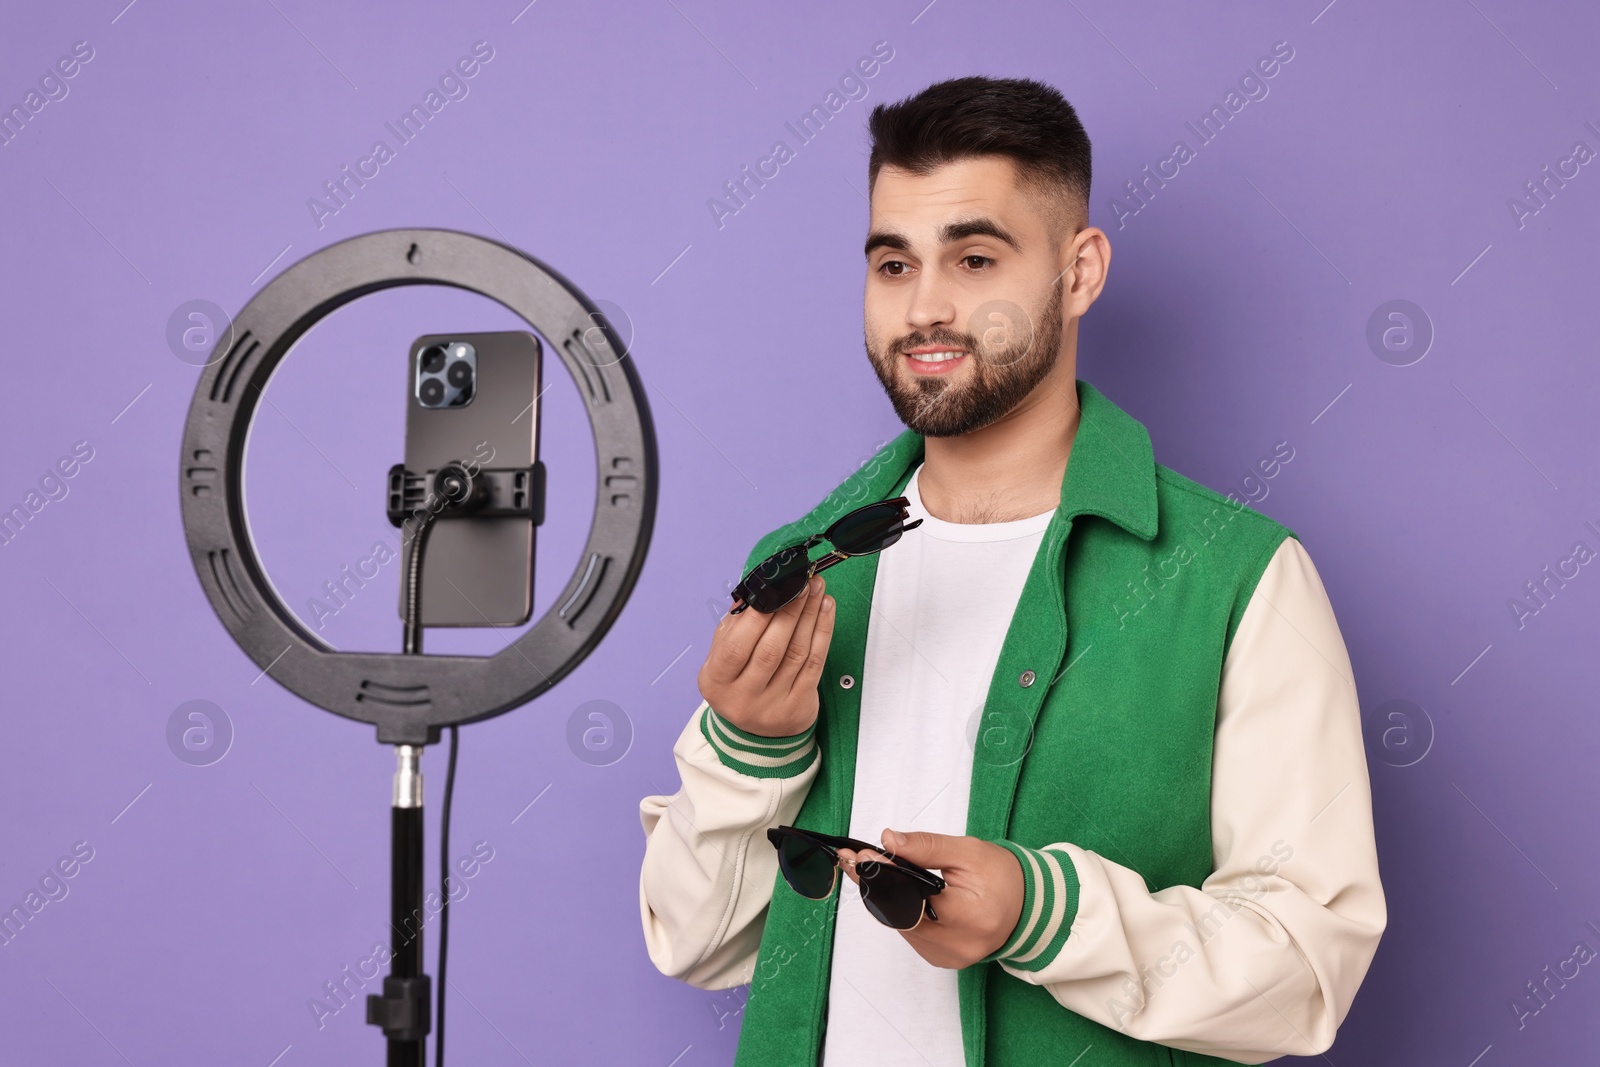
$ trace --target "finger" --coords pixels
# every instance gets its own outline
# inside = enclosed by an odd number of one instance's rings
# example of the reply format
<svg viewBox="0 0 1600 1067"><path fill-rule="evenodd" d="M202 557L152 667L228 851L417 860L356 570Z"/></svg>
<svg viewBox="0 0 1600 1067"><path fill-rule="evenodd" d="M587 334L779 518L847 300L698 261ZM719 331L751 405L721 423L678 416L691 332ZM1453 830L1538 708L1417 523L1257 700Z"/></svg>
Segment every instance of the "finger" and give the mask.
<svg viewBox="0 0 1600 1067"><path fill-rule="evenodd" d="M863 849L854 854L858 866L873 862L889 865L893 865L893 857L874 849Z"/></svg>
<svg viewBox="0 0 1600 1067"><path fill-rule="evenodd" d="M824 587L823 579L819 576L812 579L806 594L802 598L804 605L784 653L784 658L770 680L771 686L785 692L790 691L797 676L809 658L812 636L822 603Z"/></svg>
<svg viewBox="0 0 1600 1067"><path fill-rule="evenodd" d="M813 627L807 658L791 684L791 692L802 692L817 689L825 665L836 622L836 600L824 591L818 598L818 614Z"/></svg>
<svg viewBox="0 0 1600 1067"><path fill-rule="evenodd" d="M745 667L734 684L762 691L771 684L774 673L782 663L796 625L808 599L806 593L787 604L771 617L771 621L755 643ZM808 581L808 591L812 586Z"/></svg>
<svg viewBox="0 0 1600 1067"><path fill-rule="evenodd" d="M885 827L881 839L893 854L927 869L939 869L961 866L960 839L946 835L922 831L903 833Z"/></svg>
<svg viewBox="0 0 1600 1067"><path fill-rule="evenodd" d="M713 636L712 645L702 672L701 684L703 689L707 682L720 687L732 686L748 663L757 642L775 617L751 609L738 615L725 613L719 621Z"/></svg>

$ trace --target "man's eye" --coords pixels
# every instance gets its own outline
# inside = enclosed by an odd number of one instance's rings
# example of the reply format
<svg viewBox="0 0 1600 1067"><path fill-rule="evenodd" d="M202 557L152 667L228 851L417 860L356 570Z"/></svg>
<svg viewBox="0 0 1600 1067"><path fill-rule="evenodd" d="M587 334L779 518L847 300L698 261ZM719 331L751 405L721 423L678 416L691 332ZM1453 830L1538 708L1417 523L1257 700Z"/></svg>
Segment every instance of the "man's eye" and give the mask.
<svg viewBox="0 0 1600 1067"><path fill-rule="evenodd" d="M878 271L892 277L899 276L909 267L903 261L889 260L881 264Z"/></svg>
<svg viewBox="0 0 1600 1067"><path fill-rule="evenodd" d="M990 258L979 255L969 255L962 258L963 262L971 269L976 270L980 270L984 269L994 261Z"/></svg>

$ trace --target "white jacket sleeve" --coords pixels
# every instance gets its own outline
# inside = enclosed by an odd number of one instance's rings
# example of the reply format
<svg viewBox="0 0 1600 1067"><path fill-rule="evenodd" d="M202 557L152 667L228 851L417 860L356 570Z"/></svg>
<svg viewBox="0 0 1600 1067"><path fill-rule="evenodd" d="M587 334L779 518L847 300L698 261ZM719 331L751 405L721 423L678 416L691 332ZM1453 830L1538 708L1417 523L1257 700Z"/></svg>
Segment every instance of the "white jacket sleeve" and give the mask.
<svg viewBox="0 0 1600 1067"><path fill-rule="evenodd" d="M672 749L682 785L673 796L646 796L640 803L640 819L647 840L640 878L640 911L648 953L658 971L703 989L725 989L751 981L777 870L776 852L764 833L768 827L793 823L818 771L821 755L815 741L815 724L802 734L778 738L755 735L733 727L702 701Z"/></svg>
<svg viewBox="0 0 1600 1067"><path fill-rule="evenodd" d="M1003 841L1022 861L1029 898L1013 938L993 956L1010 975L1048 989L1059 1004L1141 1040L1252 1064L1284 1055L1314 1056L1329 1048L1373 957L1387 917L1378 869L1359 707L1348 655L1320 578L1302 545L1290 537L1274 553L1243 615L1223 668L1214 746L1211 818L1214 871L1199 888L1178 885L1151 893L1138 872L1067 842L1034 849Z"/></svg>

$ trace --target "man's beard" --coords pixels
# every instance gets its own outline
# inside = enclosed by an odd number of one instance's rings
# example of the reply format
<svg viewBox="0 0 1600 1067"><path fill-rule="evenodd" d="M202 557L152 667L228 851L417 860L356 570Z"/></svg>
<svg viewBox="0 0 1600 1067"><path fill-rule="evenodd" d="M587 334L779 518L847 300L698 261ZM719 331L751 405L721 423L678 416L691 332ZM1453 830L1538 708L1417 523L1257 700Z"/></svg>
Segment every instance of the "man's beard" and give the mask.
<svg viewBox="0 0 1600 1067"><path fill-rule="evenodd" d="M1053 370L1058 359L1062 333L1062 287L1058 281L1034 328L1015 331L1024 334L1000 349L980 349L975 336L946 329L906 335L890 345L887 353L876 351L870 339L865 343L869 360L903 425L925 437L960 436L986 427L1011 411ZM897 368L907 350L928 345L946 345L966 351L972 366L970 375L965 369L954 372L969 379L955 385L953 375L917 376L907 383ZM1011 320L1018 310L997 313Z"/></svg>

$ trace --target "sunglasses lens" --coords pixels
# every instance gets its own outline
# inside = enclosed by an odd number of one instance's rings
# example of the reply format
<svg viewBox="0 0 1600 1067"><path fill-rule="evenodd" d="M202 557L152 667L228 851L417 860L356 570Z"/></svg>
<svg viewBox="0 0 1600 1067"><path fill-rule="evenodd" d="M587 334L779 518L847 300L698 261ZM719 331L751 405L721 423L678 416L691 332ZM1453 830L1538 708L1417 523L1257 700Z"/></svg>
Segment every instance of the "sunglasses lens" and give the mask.
<svg viewBox="0 0 1600 1067"><path fill-rule="evenodd" d="M820 846L801 838L787 834L782 837L777 850L780 868L786 880L797 893L811 899L824 899L831 892L834 881L834 861L832 856Z"/></svg>
<svg viewBox="0 0 1600 1067"><path fill-rule="evenodd" d="M888 504L867 506L843 517L829 530L829 540L841 551L850 555L860 555L879 551L896 543L902 534L905 512L899 506Z"/></svg>
<svg viewBox="0 0 1600 1067"><path fill-rule="evenodd" d="M903 930L915 927L923 913L924 899L919 883L903 871L890 865L872 861L863 861L857 869L863 903L871 914L885 925Z"/></svg>
<svg viewBox="0 0 1600 1067"><path fill-rule="evenodd" d="M748 593L747 602L758 611L769 614L777 611L804 591L809 574L809 556L802 546L793 546L777 553L756 567L746 578L743 584Z"/></svg>

